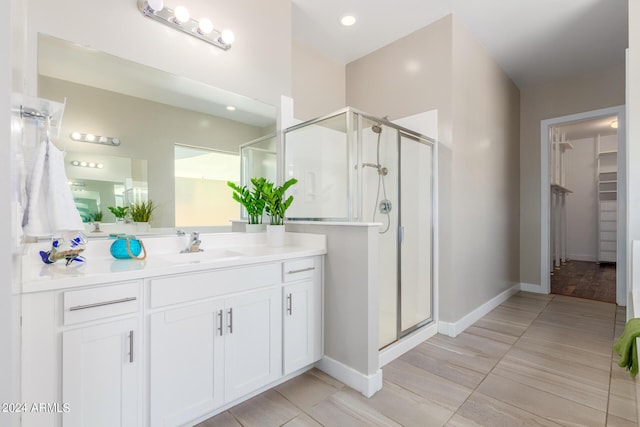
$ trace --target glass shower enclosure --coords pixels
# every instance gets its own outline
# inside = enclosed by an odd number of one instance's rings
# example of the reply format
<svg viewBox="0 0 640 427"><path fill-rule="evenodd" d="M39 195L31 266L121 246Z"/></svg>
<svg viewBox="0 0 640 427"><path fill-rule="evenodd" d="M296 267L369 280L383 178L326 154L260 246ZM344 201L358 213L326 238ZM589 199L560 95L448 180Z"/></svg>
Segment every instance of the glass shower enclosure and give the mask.
<svg viewBox="0 0 640 427"><path fill-rule="evenodd" d="M288 128L284 132L284 152L283 159L284 179L297 178L298 184L292 187L296 202L286 211L289 219L324 221L341 221L379 223L379 348L383 348L431 322L433 317L433 244L434 140L402 127L351 108L346 108L333 114Z"/></svg>

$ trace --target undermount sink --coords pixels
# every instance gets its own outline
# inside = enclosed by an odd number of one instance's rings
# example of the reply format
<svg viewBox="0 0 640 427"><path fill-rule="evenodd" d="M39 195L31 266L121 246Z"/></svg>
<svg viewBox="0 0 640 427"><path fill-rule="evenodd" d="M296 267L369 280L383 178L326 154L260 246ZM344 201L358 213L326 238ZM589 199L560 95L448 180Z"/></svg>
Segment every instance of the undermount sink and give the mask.
<svg viewBox="0 0 640 427"><path fill-rule="evenodd" d="M174 263L187 263L204 262L236 259L246 255L242 253L231 250L221 249L216 249L212 250L205 250L198 252L193 252L169 254L161 255L160 257L165 260Z"/></svg>

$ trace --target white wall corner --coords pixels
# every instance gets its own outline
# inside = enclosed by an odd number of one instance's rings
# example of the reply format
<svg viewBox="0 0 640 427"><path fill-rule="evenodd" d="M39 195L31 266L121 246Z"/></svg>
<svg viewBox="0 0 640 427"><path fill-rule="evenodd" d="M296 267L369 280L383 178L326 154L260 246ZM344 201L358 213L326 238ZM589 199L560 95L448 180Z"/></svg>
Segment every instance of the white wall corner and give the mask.
<svg viewBox="0 0 640 427"><path fill-rule="evenodd" d="M373 375L365 375L346 365L325 355L321 360L316 363L317 368L354 389L360 392L366 397L371 397L378 391L382 389L382 370L378 369Z"/></svg>
<svg viewBox="0 0 640 427"><path fill-rule="evenodd" d="M438 323L438 332L451 337L455 337L461 333L466 329L505 301L513 295L520 291L521 287L521 284L516 284L502 292L490 300L486 302L455 322L445 322L441 320Z"/></svg>
<svg viewBox="0 0 640 427"><path fill-rule="evenodd" d="M535 293L546 294L546 293L542 286L538 284L522 283L520 283L520 290L522 291Z"/></svg>

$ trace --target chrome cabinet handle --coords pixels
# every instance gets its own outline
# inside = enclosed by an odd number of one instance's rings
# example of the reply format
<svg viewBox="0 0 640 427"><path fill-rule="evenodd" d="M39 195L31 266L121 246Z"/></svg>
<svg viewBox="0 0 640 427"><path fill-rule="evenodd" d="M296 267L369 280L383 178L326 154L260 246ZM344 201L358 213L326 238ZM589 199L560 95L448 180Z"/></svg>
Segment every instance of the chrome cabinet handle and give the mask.
<svg viewBox="0 0 640 427"><path fill-rule="evenodd" d="M287 274L294 274L303 272L310 271L315 269L315 267L309 267L307 268L300 269L296 270L293 270L287 271Z"/></svg>
<svg viewBox="0 0 640 427"><path fill-rule="evenodd" d="M228 325L229 333L232 334L233 332L233 309L231 308L230 307L228 311L229 317L229 321Z"/></svg>
<svg viewBox="0 0 640 427"><path fill-rule="evenodd" d="M103 306L121 303L127 302L134 301L138 298L136 297L130 297L121 299L102 302L84 305L74 306L75 307L70 307L69 311L74 311L86 309Z"/></svg>
<svg viewBox="0 0 640 427"><path fill-rule="evenodd" d="M292 295L290 292L287 296L287 306L286 310L289 315L292 315Z"/></svg>
<svg viewBox="0 0 640 427"><path fill-rule="evenodd" d="M130 349L129 354L129 362L132 363L134 362L134 331L132 330L130 330L129 335L129 345Z"/></svg>
<svg viewBox="0 0 640 427"><path fill-rule="evenodd" d="M219 337L223 335L223 310L219 310L217 314L219 323L218 326Z"/></svg>

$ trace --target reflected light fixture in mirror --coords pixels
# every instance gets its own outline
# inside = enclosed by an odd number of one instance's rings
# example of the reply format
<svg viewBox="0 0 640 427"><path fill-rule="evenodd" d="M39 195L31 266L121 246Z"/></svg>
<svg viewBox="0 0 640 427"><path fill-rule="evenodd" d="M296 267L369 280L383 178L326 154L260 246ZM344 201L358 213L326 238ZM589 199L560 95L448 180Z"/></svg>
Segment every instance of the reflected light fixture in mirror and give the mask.
<svg viewBox="0 0 640 427"><path fill-rule="evenodd" d="M162 0L137 0L138 8L144 16L180 31L195 37L224 50L229 50L235 39L233 32L227 29L219 30L215 29L210 19L204 17L198 20L191 18L190 14L187 8L183 6L177 6L175 10L165 7Z"/></svg>
<svg viewBox="0 0 640 427"><path fill-rule="evenodd" d="M99 144L111 146L119 146L121 143L120 139L116 137L111 137L96 135L89 133L72 132L70 135L71 139L76 141L83 142Z"/></svg>

